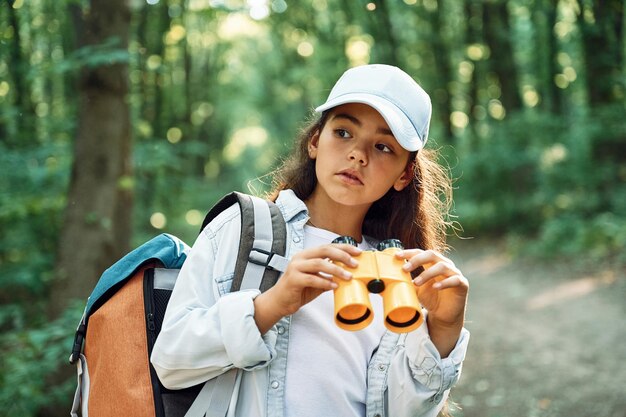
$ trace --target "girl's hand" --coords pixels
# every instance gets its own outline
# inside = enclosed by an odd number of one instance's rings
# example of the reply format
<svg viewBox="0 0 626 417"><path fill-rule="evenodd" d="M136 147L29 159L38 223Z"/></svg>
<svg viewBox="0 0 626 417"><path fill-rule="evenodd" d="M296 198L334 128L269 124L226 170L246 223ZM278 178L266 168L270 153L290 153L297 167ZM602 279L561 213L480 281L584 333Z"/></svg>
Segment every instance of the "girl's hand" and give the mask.
<svg viewBox="0 0 626 417"><path fill-rule="evenodd" d="M422 306L428 310L428 325L431 338L444 358L455 345L464 323L465 312L469 287L468 281L450 259L433 250L410 249L397 252L395 256L407 260L403 268L407 271L413 271L420 267L425 269L413 281L417 288L417 295Z"/></svg>
<svg viewBox="0 0 626 417"><path fill-rule="evenodd" d="M361 254L361 249L347 244L330 244L301 251L292 257L284 273L273 287L255 298L255 319L262 335L268 330L279 320L283 317L294 313L325 291L335 289L338 285L332 281L332 276L348 280L352 277L351 273L341 267L337 262L354 267L359 263L352 257Z"/></svg>

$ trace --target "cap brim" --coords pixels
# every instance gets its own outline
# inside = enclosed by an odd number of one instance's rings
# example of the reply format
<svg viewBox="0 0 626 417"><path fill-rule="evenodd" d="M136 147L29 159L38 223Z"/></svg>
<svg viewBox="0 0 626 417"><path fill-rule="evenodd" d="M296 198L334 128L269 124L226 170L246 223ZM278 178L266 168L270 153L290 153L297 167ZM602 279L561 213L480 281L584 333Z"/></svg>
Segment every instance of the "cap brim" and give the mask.
<svg viewBox="0 0 626 417"><path fill-rule="evenodd" d="M424 142L419 136L409 119L402 110L386 99L374 95L363 93L352 93L340 96L330 100L315 109L316 112L322 112L341 105L351 103L360 103L368 105L377 110L384 118L399 144L405 149L412 152L420 150L423 146Z"/></svg>

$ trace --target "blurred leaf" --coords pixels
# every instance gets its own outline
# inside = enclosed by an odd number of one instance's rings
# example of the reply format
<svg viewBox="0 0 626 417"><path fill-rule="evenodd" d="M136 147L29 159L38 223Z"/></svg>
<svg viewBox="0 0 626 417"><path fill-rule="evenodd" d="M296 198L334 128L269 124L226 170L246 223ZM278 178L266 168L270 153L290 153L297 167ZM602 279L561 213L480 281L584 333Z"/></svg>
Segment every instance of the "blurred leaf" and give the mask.
<svg viewBox="0 0 626 417"><path fill-rule="evenodd" d="M111 37L101 44L97 45L88 45L75 50L63 60L53 66L53 70L58 73L77 71L83 68L93 68L124 63L128 63L130 59L130 54L128 50L119 48L121 42L119 38Z"/></svg>

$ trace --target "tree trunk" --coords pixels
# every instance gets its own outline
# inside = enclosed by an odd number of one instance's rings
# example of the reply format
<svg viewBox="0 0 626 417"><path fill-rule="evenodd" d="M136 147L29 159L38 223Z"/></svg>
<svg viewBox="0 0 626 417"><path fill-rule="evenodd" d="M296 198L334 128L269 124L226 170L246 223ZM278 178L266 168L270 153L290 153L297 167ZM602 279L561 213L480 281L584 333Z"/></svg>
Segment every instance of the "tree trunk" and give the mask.
<svg viewBox="0 0 626 417"><path fill-rule="evenodd" d="M535 63L534 72L537 76L536 87L541 96L541 100L538 107L553 114L561 114L563 107L563 98L561 90L555 84L554 79L558 72L557 61L558 45L554 32L554 28L557 22L557 12L558 0L545 0L534 3L533 18L533 22L536 28L535 47Z"/></svg>
<svg viewBox="0 0 626 417"><path fill-rule="evenodd" d="M521 98L519 90L518 73L514 59L511 38L511 30L509 22L509 15L506 2L502 0L495 0L497 1L485 2L483 8L483 22L484 38L490 49L491 56L489 61L491 69L497 76L501 91L501 95L500 100L507 111L518 110L521 108Z"/></svg>
<svg viewBox="0 0 626 417"><path fill-rule="evenodd" d="M475 60L470 56L474 66L467 94L467 99L469 103L470 115L470 122L469 127L471 130L473 138L473 146L476 146L480 141L480 135L478 131L478 109L484 109L485 112L488 104L481 97L481 91L486 90L485 80L487 72L486 64L485 60L481 59ZM466 0L465 5L465 14L467 21L466 45L482 44L483 40L482 30L483 7L481 2L472 0Z"/></svg>
<svg viewBox="0 0 626 417"><path fill-rule="evenodd" d="M623 91L622 69L624 64L624 49L622 44L624 27L624 12L621 0L609 0L605 1L595 0L585 6L585 11L579 20L583 40L585 61L585 66L587 70L587 87L590 107L617 102L621 99L620 94L616 94L619 90ZM594 16L592 20L584 16Z"/></svg>
<svg viewBox="0 0 626 417"><path fill-rule="evenodd" d="M80 113L74 149L74 159L69 187L65 220L60 237L55 277L50 294L50 312L55 318L68 306L68 302L75 298L85 299L90 293L101 273L114 261L128 250L131 234L132 195L129 185L131 172L131 138L129 105L127 99L128 89L127 62L119 62L95 67L83 68L78 87ZM92 0L84 17L84 33L77 36L87 45L97 45L113 37L119 40L118 47L125 50L128 44L130 13L126 0Z"/></svg>
<svg viewBox="0 0 626 417"><path fill-rule="evenodd" d="M102 272L129 249L131 232L132 196L130 184L131 176L131 144L130 111L127 97L129 90L127 72L128 62L111 62L110 64L83 68L78 82L79 119L74 146L74 155L64 222L59 241L54 280L50 289L48 306L51 320L59 317L73 299L86 300ZM117 47L125 51L128 46L130 11L126 0L91 0L84 13L72 15L82 21L74 22L79 46L100 44L112 38L118 39ZM47 404L39 413L38 417L59 417L67 415L72 399L67 397L63 402ZM57 387L72 377L75 371L69 366L63 366L59 357L59 368L47 377L47 385Z"/></svg>
<svg viewBox="0 0 626 417"><path fill-rule="evenodd" d="M625 111L623 69L626 64L624 53L624 9L622 0L595 0L584 4L584 10L579 20L581 30L586 72L586 86L591 117L603 126L603 130L592 135L593 163L602 167L615 166L615 173L626 161L626 138L623 117ZM605 182L600 187L602 196L608 201L613 200L613 193L610 188L610 182ZM609 211L613 210L609 202L600 208Z"/></svg>
<svg viewBox="0 0 626 417"><path fill-rule="evenodd" d="M373 21L373 25L370 29L376 39L381 45L377 47L376 51L378 55L376 62L397 66L401 65L398 52L398 43L395 37L394 30L394 22L387 1L383 0L375 0L376 10L372 13L368 13Z"/></svg>
<svg viewBox="0 0 626 417"><path fill-rule="evenodd" d="M31 96L30 84L28 80L26 64L30 58L22 54L20 22L18 19L17 11L12 7L10 2L6 2L6 6L8 10L9 25L13 28L13 39L10 43L10 48L7 52L10 60L8 67L13 83L15 90L15 104L18 114L13 123L7 123L7 128L10 124L7 134L2 136L7 141L17 145L33 140L34 135L33 128L32 116L35 112L30 98Z"/></svg>
<svg viewBox="0 0 626 417"><path fill-rule="evenodd" d="M450 141L454 139L450 117L452 110L451 96L448 85L454 78L449 59L451 52L445 38L444 29L445 12L443 1L439 1L436 9L428 14L432 29L431 37L432 41L432 48L435 65L434 71L435 75L435 84L433 102L433 106L437 109L433 110L435 117L437 117L442 128L443 135L443 139Z"/></svg>
<svg viewBox="0 0 626 417"><path fill-rule="evenodd" d="M141 22L137 36L140 40L141 46L145 51L140 65L143 72L143 80L141 84L141 111L143 120L150 123L152 130L152 140L165 138L167 129L173 116L164 110L164 102L166 93L163 88L164 71L166 62L165 55L165 44L162 38L170 26L170 20L167 2L162 1L152 6L143 6ZM153 208L161 195L152 191L157 189L159 173L144 171L142 179L143 191L138 194L143 208ZM147 61L151 56L160 57L161 67L155 70L148 68Z"/></svg>

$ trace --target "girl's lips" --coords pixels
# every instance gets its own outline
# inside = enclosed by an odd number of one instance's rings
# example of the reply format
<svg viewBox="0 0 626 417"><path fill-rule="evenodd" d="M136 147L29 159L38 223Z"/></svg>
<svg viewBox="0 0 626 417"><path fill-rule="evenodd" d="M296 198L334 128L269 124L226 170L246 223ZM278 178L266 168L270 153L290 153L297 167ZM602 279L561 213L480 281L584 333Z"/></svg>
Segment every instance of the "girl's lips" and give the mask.
<svg viewBox="0 0 626 417"><path fill-rule="evenodd" d="M363 183L359 176L356 172L349 170L345 171L342 171L337 174L343 182L344 182L351 185L363 185Z"/></svg>

